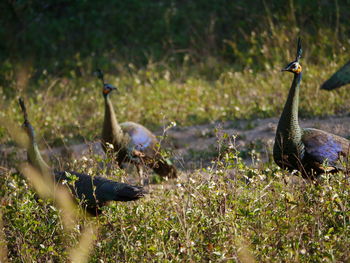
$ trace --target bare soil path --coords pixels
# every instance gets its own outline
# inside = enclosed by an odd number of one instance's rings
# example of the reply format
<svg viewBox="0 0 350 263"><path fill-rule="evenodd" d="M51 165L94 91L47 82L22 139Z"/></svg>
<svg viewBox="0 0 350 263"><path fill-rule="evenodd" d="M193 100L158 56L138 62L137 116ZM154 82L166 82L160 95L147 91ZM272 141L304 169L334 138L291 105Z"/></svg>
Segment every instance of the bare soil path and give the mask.
<svg viewBox="0 0 350 263"><path fill-rule="evenodd" d="M176 165L181 169L186 170L191 170L207 166L210 162L218 156L219 146L218 142L224 133L235 138L235 147L241 152L248 152L254 149L255 152L260 154L260 160L266 161L272 149L278 118L269 118L267 119L258 119L249 121L245 120L222 122L184 127L175 127L167 131L166 137L164 143L172 148ZM88 142L90 143L73 145L45 150L43 154L52 158L62 158L68 160L76 159L93 154L104 154L99 143L100 142ZM348 138L350 138L350 116L339 116L320 119L313 119L301 120L301 126L320 129ZM26 160L25 152L16 147L5 147L0 145L0 166L10 168L8 165L12 163L9 158L21 160ZM250 162L249 157L249 153L247 156L243 156L247 162ZM162 130L156 133L162 136Z"/></svg>

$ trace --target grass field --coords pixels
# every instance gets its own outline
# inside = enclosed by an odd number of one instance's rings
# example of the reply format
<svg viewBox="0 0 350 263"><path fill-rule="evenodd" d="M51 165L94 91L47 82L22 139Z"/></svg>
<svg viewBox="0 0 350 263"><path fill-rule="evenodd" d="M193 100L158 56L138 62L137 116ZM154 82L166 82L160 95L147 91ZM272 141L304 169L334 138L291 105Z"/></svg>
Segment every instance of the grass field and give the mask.
<svg viewBox="0 0 350 263"><path fill-rule="evenodd" d="M348 250L350 225L349 180L346 174L324 177L316 184L296 179L278 168L275 164L258 162L255 168L245 165L238 148L225 142L223 147L212 147L227 150L205 170L183 170L179 179L150 185L148 197L136 202L125 204L112 204L99 219L77 218L73 228L65 228L64 218L51 201L39 198L20 174L3 168L1 179L2 217L5 225L4 234L8 249L8 257L15 262L31 262L64 261L75 256L71 248L87 243L83 255L87 256L90 250L92 262L120 261L125 262L209 261L216 262L268 262L275 261L298 262L321 262L348 261L350 257ZM253 119L279 115L291 81L291 75L278 72L282 65L263 72L242 71L238 72L225 68L214 81L184 72L172 72L151 67L118 76L107 75L107 79L121 90L112 96L119 119L137 121L157 130L174 121L179 125L190 125L218 120ZM50 79L44 84L50 88L36 89L35 96L28 100L28 106L33 124L42 138L51 146L94 140L98 139L103 115L103 104L100 84L93 76L88 79ZM318 91L320 83L340 65L336 64L325 66L309 65L305 62L301 96L301 117L311 117L347 113L350 98L346 88L333 92ZM97 166L98 159L81 159L62 166L94 174L106 173ZM22 122L16 100L6 100L1 114L20 124ZM129 180L126 174L116 170L105 175L122 181ZM7 132L3 130L2 143L12 145Z"/></svg>
<svg viewBox="0 0 350 263"><path fill-rule="evenodd" d="M0 18L5 26L0 29L0 36L7 40L1 44L0 83L0 262L281 262L350 262L350 216L349 173L326 174L314 182L303 180L294 173L283 172L271 159L271 149L263 139L257 138L258 143L250 145L244 134L225 134L213 126L220 122L245 130L254 130L258 119L279 118L292 80L292 75L279 71L295 58L295 44L297 36L302 35L304 52L301 62L304 74L301 86L299 112L301 118L326 122L337 116L349 120L350 94L348 86L329 92L319 90L320 85L349 59L348 1L265 1L241 0L233 2L221 0L210 4L206 1L110 1L102 2L82 1L62 2L50 1L45 7L38 1L8 1L3 3L10 11ZM23 165L24 153L19 146L19 127L23 122L17 100L21 95L26 102L31 122L35 128L41 149L64 147L100 140L104 111L101 83L94 74L98 65L105 70L105 80L119 88L111 96L119 121L135 121L162 135L164 130L181 128L206 127L193 133L212 142L201 150L194 150L184 143L188 156L182 159L200 163L204 159L203 165L191 166L177 161L180 173L179 179L162 180L152 174L147 196L135 202L109 204L98 218L89 218L82 212L67 206L65 195L59 191L56 196L44 186L39 187L34 173ZM116 167L111 157L91 154L73 159L68 153L53 159L51 163L55 167L96 175L102 175L118 181L135 183L138 179L134 170L126 172ZM238 140L247 142L246 148L236 144ZM343 132L343 136L350 138L350 131ZM266 158L260 158L262 150L266 152Z"/></svg>
<svg viewBox="0 0 350 263"><path fill-rule="evenodd" d="M123 69L116 75L107 75L105 80L118 87L119 91L115 93L111 97L120 121L133 121L138 122L154 130L159 130L173 122L178 125L185 126L220 120L249 119L272 117L280 114L291 83L292 75L279 72L290 60L280 64L275 64L268 70L256 72L251 70L237 71L227 66L223 67L216 60L205 66L205 71L215 74L212 79L205 78L211 76L207 73L203 76L200 72L201 68L194 72L186 67L175 70L168 69L155 65L150 65L143 69ZM16 91L17 95L31 94L28 100L30 110L32 114L32 122L49 144L56 145L72 141L79 141L96 139L100 135L100 131L104 110L101 84L92 73L85 78L74 77L70 78L47 77L40 83L26 89L24 76L28 73L19 71ZM302 61L304 69L301 91L300 117L311 117L348 113L348 104L350 100L350 95L346 88L331 92L320 91L318 86L343 64L344 58L338 63L315 65ZM19 108L15 99L8 99L2 95L2 117L11 116L12 119L20 120ZM0 142L7 141L7 136L3 135ZM216 68L220 68L220 72L215 73ZM294 55L288 59L294 59Z"/></svg>

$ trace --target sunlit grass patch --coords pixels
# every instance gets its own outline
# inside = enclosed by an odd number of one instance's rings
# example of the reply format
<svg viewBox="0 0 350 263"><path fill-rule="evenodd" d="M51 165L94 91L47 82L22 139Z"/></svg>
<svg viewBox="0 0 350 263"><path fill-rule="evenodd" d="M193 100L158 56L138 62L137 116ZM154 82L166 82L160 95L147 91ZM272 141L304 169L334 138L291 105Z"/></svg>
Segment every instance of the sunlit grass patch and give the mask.
<svg viewBox="0 0 350 263"><path fill-rule="evenodd" d="M276 65L268 71L258 72L247 70L237 72L226 66L216 80L207 80L198 74L192 73L181 79L169 77L169 69L162 67L156 67L151 65L150 68L121 72L118 76L107 75L106 80L119 88L119 92L110 95L119 121L133 121L138 122L154 130L160 130L174 121L180 126L197 124L220 120L251 119L279 116L288 92L292 79L290 75L281 73L280 69L285 65ZM40 130L40 134L52 145L70 144L88 140L92 140L100 136L104 110L101 83L92 76L87 78L68 79L64 78L58 80L48 77L47 83L55 82L48 90L46 85L35 89L34 93L28 95L33 124ZM303 61L304 74L301 86L300 103L300 117L312 117L346 113L349 109L350 95L346 88L331 92L319 90L321 84L339 65L333 63L329 65L311 65ZM15 106L16 100L6 100L1 113L2 117L20 118ZM4 133L0 131L2 142L8 141Z"/></svg>
<svg viewBox="0 0 350 263"><path fill-rule="evenodd" d="M303 261L345 261L349 255L348 249L350 229L350 215L349 182L347 176L343 174L322 177L316 184L291 175L272 164L259 168L250 167L243 163L239 152L232 149L221 155L221 159L205 169L194 171L186 176L157 185L151 185L147 197L136 202L126 203L114 203L105 208L102 215L93 220L100 230L89 249L92 263L99 260L110 261L135 262L146 261L150 262L169 261L236 261L248 258L257 262L268 262L275 260L288 262ZM58 209L49 201L42 200L33 193L21 175L8 173L3 178L1 191L5 194L2 208L10 259L25 258L38 261L51 259L64 261L68 258L67 247L75 246L84 227L85 223L81 220L72 231L63 231L63 219Z"/></svg>

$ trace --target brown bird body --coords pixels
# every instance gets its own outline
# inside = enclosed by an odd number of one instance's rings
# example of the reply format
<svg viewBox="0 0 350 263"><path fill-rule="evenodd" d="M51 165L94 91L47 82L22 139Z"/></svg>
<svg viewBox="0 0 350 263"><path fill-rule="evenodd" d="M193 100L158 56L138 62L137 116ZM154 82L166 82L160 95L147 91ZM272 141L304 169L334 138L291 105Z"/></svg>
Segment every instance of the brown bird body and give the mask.
<svg viewBox="0 0 350 263"><path fill-rule="evenodd" d="M130 162L135 164L141 174L143 164L152 169L158 174L163 177L175 178L177 175L177 171L175 167L171 162L171 161L161 156L161 150L159 146L159 142L154 134L144 126L133 122L118 123L117 119L111 100L109 96L111 91L117 89L111 85L104 82L102 72L99 71L100 76L99 77L103 83L103 93L105 104L105 113L102 131L102 142L105 152L108 148L107 143L111 144L116 155L116 159L120 165L125 162Z"/></svg>

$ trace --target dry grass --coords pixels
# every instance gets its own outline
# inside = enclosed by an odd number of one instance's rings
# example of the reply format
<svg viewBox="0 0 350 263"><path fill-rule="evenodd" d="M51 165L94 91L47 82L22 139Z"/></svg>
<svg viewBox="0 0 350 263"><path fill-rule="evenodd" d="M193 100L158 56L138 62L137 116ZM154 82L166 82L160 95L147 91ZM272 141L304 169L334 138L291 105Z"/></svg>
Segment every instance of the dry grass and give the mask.
<svg viewBox="0 0 350 263"><path fill-rule="evenodd" d="M165 182L160 185L151 185L148 198L135 202L109 205L101 217L94 219L86 218L72 208L67 195L42 181L42 177L28 167L20 173L16 170L5 169L0 179L1 209L4 227L0 234L0 242L7 243L8 251L1 245L0 254L14 262L64 262L68 260L75 262L196 262L320 262L349 261L350 207L348 174L326 175L316 184L299 180L289 180L290 174L283 172L271 163L258 163L257 168L247 166L240 157L240 153L232 146L228 152L206 169L186 172L177 180ZM280 73L279 69L284 65L277 64L267 70L256 72L249 69L237 72L224 66L216 78L208 78L187 68L178 71L150 64L144 69L131 68L122 70L118 76L107 76L107 80L120 88L119 93L113 94L112 98L120 121L136 121L152 128L161 126L166 127L173 121L181 125L195 124L217 120L252 119L279 115L293 76ZM31 121L37 132L50 145L63 145L99 137L103 115L103 105L100 83L94 78L58 78L47 76L39 86L25 88L26 81L21 81L18 87L21 95L27 94ZM310 117L349 112L350 94L346 88L333 92L319 91L318 87L342 62L319 65L309 64L307 58L303 63L305 75L302 81L300 115ZM16 100L2 96L1 125L8 127L9 132L18 135L17 123L21 122ZM101 173L99 162L104 162L107 168L110 159L85 161L80 159L72 166L88 169L90 173ZM111 173L122 180L127 180L127 174L115 168ZM1 143L12 144L15 140L9 140L8 134L1 130ZM214 60L206 70L217 67ZM21 79L26 74L19 74Z"/></svg>

